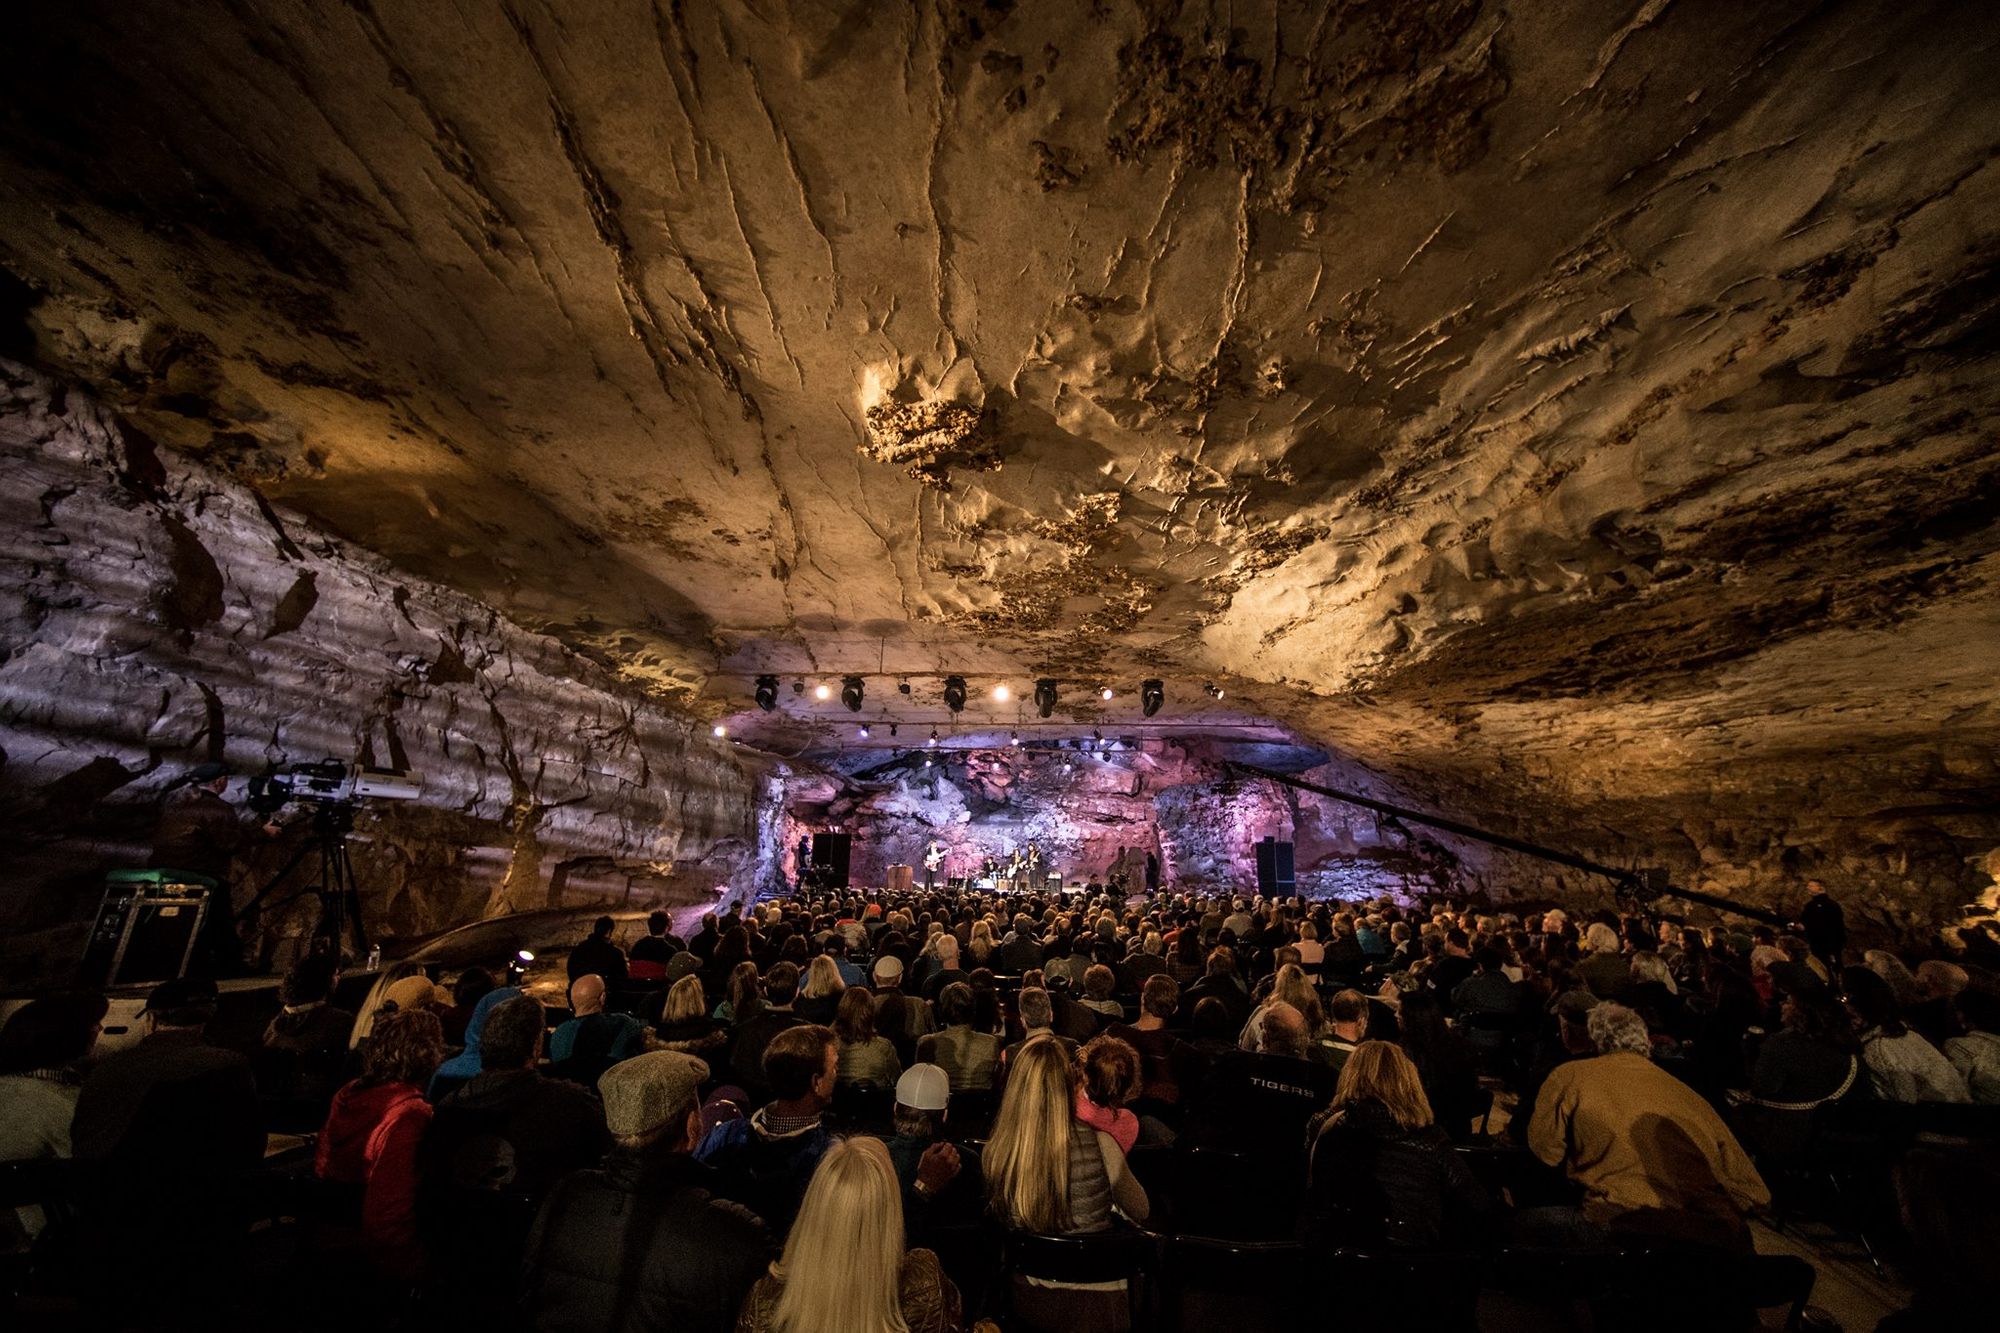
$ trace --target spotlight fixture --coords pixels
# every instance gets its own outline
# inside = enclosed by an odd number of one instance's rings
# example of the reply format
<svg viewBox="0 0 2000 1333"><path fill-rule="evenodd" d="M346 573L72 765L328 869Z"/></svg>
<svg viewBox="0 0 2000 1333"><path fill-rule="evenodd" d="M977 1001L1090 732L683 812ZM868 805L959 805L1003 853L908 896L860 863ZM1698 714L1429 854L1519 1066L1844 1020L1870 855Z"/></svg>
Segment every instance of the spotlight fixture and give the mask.
<svg viewBox="0 0 2000 1333"><path fill-rule="evenodd" d="M795 695L803 694L805 690L805 682L801 679L795 679L792 686L793 691Z"/></svg>
<svg viewBox="0 0 2000 1333"><path fill-rule="evenodd" d="M1225 690L1211 681L1205 684L1203 688L1205 694L1214 699L1219 700L1225 696Z"/></svg>
<svg viewBox="0 0 2000 1333"><path fill-rule="evenodd" d="M755 701L760 710L771 712L776 706L778 690L778 681L774 675L761 675L756 678L754 696Z"/></svg>
<svg viewBox="0 0 2000 1333"><path fill-rule="evenodd" d="M1046 677L1035 682L1034 701L1040 717L1047 719L1051 717L1057 702L1057 688L1055 680Z"/></svg>
<svg viewBox="0 0 2000 1333"><path fill-rule="evenodd" d="M824 701L831 697L831 687L824 683L820 683L814 687L814 695L817 700Z"/></svg>
<svg viewBox="0 0 2000 1333"><path fill-rule="evenodd" d="M927 769L931 768L933 765L933 761L928 757L926 757L923 762L923 767Z"/></svg>
<svg viewBox="0 0 2000 1333"><path fill-rule="evenodd" d="M862 706L865 689L863 678L857 675L851 675L844 678L841 689L841 700L850 711L858 712Z"/></svg>
<svg viewBox="0 0 2000 1333"><path fill-rule="evenodd" d="M719 723L712 726L712 735L717 738L722 738L727 736L727 727L723 724Z"/></svg>
<svg viewBox="0 0 2000 1333"><path fill-rule="evenodd" d="M871 734L870 727L864 723L858 727L858 738L864 740L869 738Z"/></svg>
<svg viewBox="0 0 2000 1333"><path fill-rule="evenodd" d="M1019 747L1020 741L1018 731L1012 731L1010 734L1010 746Z"/></svg>
<svg viewBox="0 0 2000 1333"><path fill-rule="evenodd" d="M1158 679L1149 679L1142 682L1141 690L1142 708L1143 715L1149 718L1155 715L1164 703L1164 690L1162 681Z"/></svg>
<svg viewBox="0 0 2000 1333"><path fill-rule="evenodd" d="M932 747L936 747L939 743L939 734L935 727L930 732L927 744Z"/></svg>
<svg viewBox="0 0 2000 1333"><path fill-rule="evenodd" d="M967 687L963 676L953 675L946 678L943 689L943 699L948 709L954 713L962 712L967 700Z"/></svg>
<svg viewBox="0 0 2000 1333"><path fill-rule="evenodd" d="M992 696L995 701L1004 703L1010 700L1012 696L1010 687L1005 683L1000 683L993 688Z"/></svg>
<svg viewBox="0 0 2000 1333"><path fill-rule="evenodd" d="M898 724L892 722L889 726L889 735L893 738L897 736L898 732Z"/></svg>
<svg viewBox="0 0 2000 1333"><path fill-rule="evenodd" d="M1062 766L1063 773L1071 773L1074 769L1073 762L1065 761Z"/></svg>
<svg viewBox="0 0 2000 1333"><path fill-rule="evenodd" d="M1109 686L1105 686L1101 691L1101 698L1107 702L1115 698L1115 692L1113 688Z"/></svg>
<svg viewBox="0 0 2000 1333"><path fill-rule="evenodd" d="M897 687L900 694L907 696L912 693L912 688L908 680L902 680Z"/></svg>

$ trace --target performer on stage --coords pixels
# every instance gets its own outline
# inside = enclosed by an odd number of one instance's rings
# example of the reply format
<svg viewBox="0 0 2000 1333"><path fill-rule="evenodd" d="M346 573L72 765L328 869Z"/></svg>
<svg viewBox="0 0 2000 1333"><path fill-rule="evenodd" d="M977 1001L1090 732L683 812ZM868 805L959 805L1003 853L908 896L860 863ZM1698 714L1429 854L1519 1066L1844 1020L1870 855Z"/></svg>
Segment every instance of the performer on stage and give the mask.
<svg viewBox="0 0 2000 1333"><path fill-rule="evenodd" d="M926 873L924 886L929 890L935 888L935 876L945 857L945 850L942 843L935 838L930 840L926 849L923 862Z"/></svg>

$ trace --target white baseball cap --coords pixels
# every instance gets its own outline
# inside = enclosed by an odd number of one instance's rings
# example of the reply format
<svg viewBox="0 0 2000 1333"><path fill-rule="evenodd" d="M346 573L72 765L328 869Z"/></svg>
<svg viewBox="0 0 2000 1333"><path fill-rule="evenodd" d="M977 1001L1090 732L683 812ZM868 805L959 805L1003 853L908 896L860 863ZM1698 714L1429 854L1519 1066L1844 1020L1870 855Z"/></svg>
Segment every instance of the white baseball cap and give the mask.
<svg viewBox="0 0 2000 1333"><path fill-rule="evenodd" d="M949 1078L945 1071L937 1065L920 1063L912 1066L901 1075L895 1088L895 1099L898 1104L918 1111L942 1111L947 1107L950 1089Z"/></svg>

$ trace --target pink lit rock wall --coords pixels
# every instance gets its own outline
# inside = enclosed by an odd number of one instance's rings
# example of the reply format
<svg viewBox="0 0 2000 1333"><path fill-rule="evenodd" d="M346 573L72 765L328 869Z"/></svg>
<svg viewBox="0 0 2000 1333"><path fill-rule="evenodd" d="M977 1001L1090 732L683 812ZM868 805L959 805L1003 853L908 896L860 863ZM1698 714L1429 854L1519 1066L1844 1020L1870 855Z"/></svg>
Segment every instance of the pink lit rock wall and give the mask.
<svg viewBox="0 0 2000 1333"><path fill-rule="evenodd" d="M1363 898L1435 887L1426 858L1413 854L1408 837L1381 829L1374 817L1264 779L1226 776L1216 757L1171 743L1152 742L1099 759L1071 751L942 751L925 770L920 757L866 782L804 777L787 784L786 846L794 849L800 836L828 829L853 834L852 880L858 885L880 885L893 864L910 864L920 881L923 850L933 837L947 846L946 873L957 873L1032 842L1044 851L1046 867L1074 880L1108 872L1121 847L1155 852L1161 859L1163 884L1210 892L1256 891L1255 844L1266 835L1295 842L1298 890L1314 897ZM1308 779L1367 787L1373 779L1351 766L1334 763L1301 775ZM1474 851L1465 855L1455 885L1475 889L1485 861Z"/></svg>

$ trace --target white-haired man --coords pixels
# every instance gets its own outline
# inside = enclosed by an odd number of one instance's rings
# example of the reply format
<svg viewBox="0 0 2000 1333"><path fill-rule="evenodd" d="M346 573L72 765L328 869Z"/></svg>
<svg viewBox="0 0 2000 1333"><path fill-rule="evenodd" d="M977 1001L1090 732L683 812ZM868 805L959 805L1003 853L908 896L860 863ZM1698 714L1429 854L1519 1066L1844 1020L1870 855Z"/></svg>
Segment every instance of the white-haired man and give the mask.
<svg viewBox="0 0 2000 1333"><path fill-rule="evenodd" d="M1716 1111L1691 1088L1652 1062L1650 1037L1642 1017L1623 1005L1602 1002L1589 1011L1589 1033L1598 1055L1557 1066L1539 1091L1528 1133L1528 1146L1546 1165L1559 1166L1585 1191L1582 1209L1530 1209L1519 1216L1518 1230L1524 1242L1585 1245L1627 1235L1749 1252L1746 1214L1769 1203L1771 1194L1753 1164Z"/></svg>

